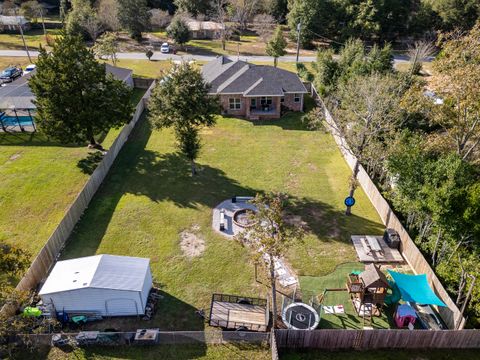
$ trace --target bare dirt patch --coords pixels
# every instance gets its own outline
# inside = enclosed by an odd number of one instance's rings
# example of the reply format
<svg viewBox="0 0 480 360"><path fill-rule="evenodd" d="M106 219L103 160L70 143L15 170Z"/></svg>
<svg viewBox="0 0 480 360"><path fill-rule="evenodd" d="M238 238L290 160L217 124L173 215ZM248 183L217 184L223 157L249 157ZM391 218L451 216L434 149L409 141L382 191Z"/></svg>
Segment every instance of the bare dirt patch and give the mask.
<svg viewBox="0 0 480 360"><path fill-rule="evenodd" d="M205 240L198 232L200 229L199 225L193 225L190 230L185 230L180 233L180 243L181 249L184 255L188 258L193 258L202 255L205 250Z"/></svg>
<svg viewBox="0 0 480 360"><path fill-rule="evenodd" d="M17 153L13 155L9 158L10 161L14 161L21 157L21 153Z"/></svg>
<svg viewBox="0 0 480 360"><path fill-rule="evenodd" d="M288 225L296 227L300 227L307 230L308 226L307 222L304 221L301 216L297 215L289 214L287 214L283 216L284 220Z"/></svg>

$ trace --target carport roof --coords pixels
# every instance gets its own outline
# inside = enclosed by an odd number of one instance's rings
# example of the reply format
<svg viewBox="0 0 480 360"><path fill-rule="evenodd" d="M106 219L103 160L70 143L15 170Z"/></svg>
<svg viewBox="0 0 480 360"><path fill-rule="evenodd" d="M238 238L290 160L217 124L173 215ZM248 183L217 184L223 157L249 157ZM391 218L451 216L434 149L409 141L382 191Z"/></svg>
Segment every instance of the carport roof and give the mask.
<svg viewBox="0 0 480 360"><path fill-rule="evenodd" d="M138 291L142 291L146 275L149 270L149 264L150 260L146 258L110 255L96 255L57 262L47 279L39 294L43 295L86 288L95 288L115 290Z"/></svg>

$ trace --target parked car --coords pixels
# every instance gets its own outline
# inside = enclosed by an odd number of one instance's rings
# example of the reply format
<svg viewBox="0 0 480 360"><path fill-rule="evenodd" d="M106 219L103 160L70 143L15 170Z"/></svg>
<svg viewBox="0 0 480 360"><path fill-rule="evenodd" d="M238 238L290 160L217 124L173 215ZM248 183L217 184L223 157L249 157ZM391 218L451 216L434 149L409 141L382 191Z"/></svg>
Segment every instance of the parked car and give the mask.
<svg viewBox="0 0 480 360"><path fill-rule="evenodd" d="M170 47L168 43L163 43L160 48L161 53L169 53L170 51Z"/></svg>
<svg viewBox="0 0 480 360"><path fill-rule="evenodd" d="M0 83L8 83L13 81L17 78L21 76L22 76L23 72L21 68L19 67L12 66L3 70L1 74L0 75Z"/></svg>
<svg viewBox="0 0 480 360"><path fill-rule="evenodd" d="M29 64L25 69L23 72L23 75L25 75L35 70L36 69L36 65L34 64Z"/></svg>

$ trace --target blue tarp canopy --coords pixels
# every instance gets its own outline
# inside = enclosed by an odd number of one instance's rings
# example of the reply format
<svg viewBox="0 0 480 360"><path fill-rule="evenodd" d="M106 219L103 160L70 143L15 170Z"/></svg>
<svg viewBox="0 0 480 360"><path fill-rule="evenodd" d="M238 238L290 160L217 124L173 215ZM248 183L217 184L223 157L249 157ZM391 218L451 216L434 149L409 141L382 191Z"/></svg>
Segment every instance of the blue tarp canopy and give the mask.
<svg viewBox="0 0 480 360"><path fill-rule="evenodd" d="M437 296L433 291L429 285L425 274L417 275L409 275L387 270L392 277L400 291L403 299L405 301L413 302L424 305L431 305L446 306Z"/></svg>

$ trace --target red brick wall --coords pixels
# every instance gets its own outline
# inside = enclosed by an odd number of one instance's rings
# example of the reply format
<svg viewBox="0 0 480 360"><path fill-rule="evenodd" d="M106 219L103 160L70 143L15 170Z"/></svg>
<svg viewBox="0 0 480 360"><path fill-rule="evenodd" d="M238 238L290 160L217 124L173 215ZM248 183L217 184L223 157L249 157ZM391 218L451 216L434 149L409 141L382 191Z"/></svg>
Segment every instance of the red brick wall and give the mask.
<svg viewBox="0 0 480 360"><path fill-rule="evenodd" d="M240 95L220 95L220 100L224 115L225 114L227 114L235 116L246 116L246 109L248 105L249 107L249 100L244 98ZM241 106L240 110L231 110L229 107L229 99L231 98L240 98L241 100Z"/></svg>
<svg viewBox="0 0 480 360"><path fill-rule="evenodd" d="M223 110L222 113L234 116L245 117L250 118L250 98L245 98L240 95L220 95L220 102ZM283 105L287 107L293 111L303 111L303 94L300 94L300 102L294 102L294 94L285 94ZM278 115L263 115L259 117L269 119L275 118L279 118L280 112L280 97L273 97L273 106L277 108ZM241 98L241 108L238 110L234 110L229 108L229 98ZM257 98L257 104L260 104L260 98Z"/></svg>
<svg viewBox="0 0 480 360"><path fill-rule="evenodd" d="M287 93L289 94L285 94L284 99L283 105L294 111L302 111L303 109L303 95L305 94L299 94L300 96L300 102L296 103L295 101L294 103L294 94L292 93Z"/></svg>

